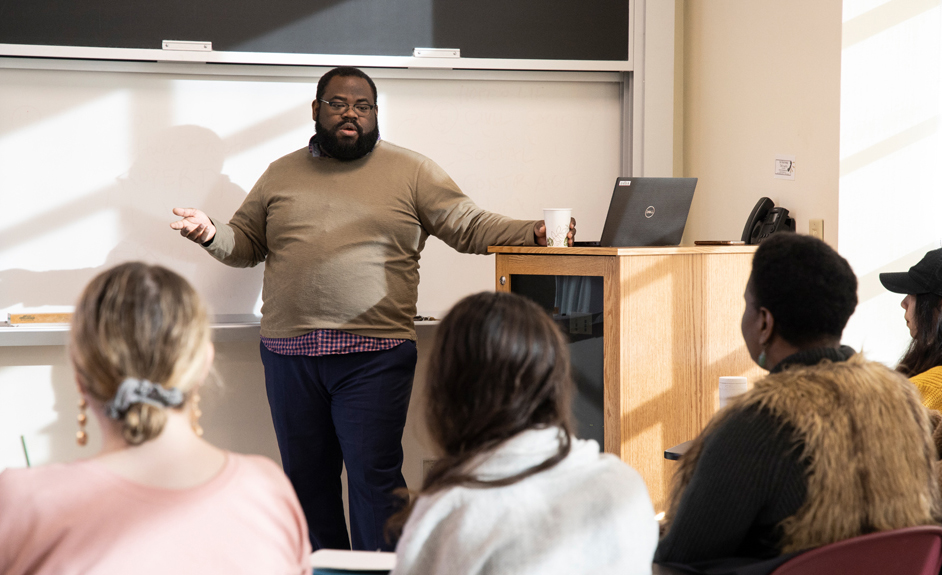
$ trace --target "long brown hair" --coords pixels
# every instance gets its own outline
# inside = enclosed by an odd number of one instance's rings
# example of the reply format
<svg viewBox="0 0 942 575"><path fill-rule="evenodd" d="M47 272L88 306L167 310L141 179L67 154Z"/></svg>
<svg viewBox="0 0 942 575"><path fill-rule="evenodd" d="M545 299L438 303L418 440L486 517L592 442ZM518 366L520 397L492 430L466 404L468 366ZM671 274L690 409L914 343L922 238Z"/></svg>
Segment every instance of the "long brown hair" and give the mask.
<svg viewBox="0 0 942 575"><path fill-rule="evenodd" d="M206 309L196 292L184 278L163 267L131 262L114 267L96 276L85 289L80 297L72 320L70 354L77 378L84 391L102 403L112 400L123 380L129 377L144 379L167 388L175 387L186 394L196 383L206 366L210 335ZM134 403L121 420L123 437L129 444L138 444L158 436L166 421L165 409L144 403Z"/></svg>
<svg viewBox="0 0 942 575"><path fill-rule="evenodd" d="M898 371L909 377L922 373L934 367L942 365L942 312L942 296L931 293L915 295L915 319L917 332L910 345L897 367Z"/></svg>
<svg viewBox="0 0 942 575"><path fill-rule="evenodd" d="M567 456L571 447L570 405L573 386L567 345L551 317L536 304L522 297L507 293L484 292L463 298L444 318L437 331L437 341L428 369L426 422L433 440L442 452L442 456L425 478L419 497L459 485L487 488L509 485L554 466ZM476 477L470 464L478 457L525 430L553 426L560 428L558 451L546 460L515 475L495 480L483 480ZM398 538L415 501L388 520L387 534Z"/></svg>

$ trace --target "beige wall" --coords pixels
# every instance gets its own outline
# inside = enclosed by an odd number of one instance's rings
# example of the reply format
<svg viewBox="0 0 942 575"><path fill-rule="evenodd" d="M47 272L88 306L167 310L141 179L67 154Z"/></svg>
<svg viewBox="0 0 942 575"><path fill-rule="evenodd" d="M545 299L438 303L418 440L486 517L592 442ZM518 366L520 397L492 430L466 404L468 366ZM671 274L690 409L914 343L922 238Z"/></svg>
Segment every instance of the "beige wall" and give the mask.
<svg viewBox="0 0 942 575"><path fill-rule="evenodd" d="M889 365L894 365L910 340L899 305L901 296L887 292L879 282L879 272L906 270L929 250L942 246L938 215L942 202L942 178L936 166L942 153L942 35L942 2L938 0L805 0L779 3L744 0L676 0L674 173L700 178L684 241L738 238L752 205L763 194L789 209L796 218L798 231L807 233L809 218L825 219L825 239L848 259L858 276L860 302L844 333L844 342ZM797 175L795 182L772 178L772 160L778 153L796 155Z"/></svg>
<svg viewBox="0 0 942 575"><path fill-rule="evenodd" d="M808 233L808 219L825 219L825 241L837 244L838 203L842 2L838 0L799 0L788 2L757 2L753 0L687 1L679 9L678 22L683 25L682 52L683 78L678 87L683 97L683 132L676 145L683 146L682 154L675 150L675 161L683 161L683 175L700 178L683 242L690 243L698 239L738 239L753 205L762 195L789 209L796 219L798 231ZM796 179L792 181L773 179L773 163L776 153L796 156Z"/></svg>

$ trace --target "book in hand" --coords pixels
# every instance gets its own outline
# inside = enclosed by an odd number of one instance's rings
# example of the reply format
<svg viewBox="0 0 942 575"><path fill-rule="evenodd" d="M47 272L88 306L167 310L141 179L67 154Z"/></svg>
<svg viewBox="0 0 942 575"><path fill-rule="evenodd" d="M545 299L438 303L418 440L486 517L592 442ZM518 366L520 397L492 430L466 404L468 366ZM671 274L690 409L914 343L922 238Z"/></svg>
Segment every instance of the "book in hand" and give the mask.
<svg viewBox="0 0 942 575"><path fill-rule="evenodd" d="M322 573L364 573L373 574L390 572L396 565L396 554L391 552L351 551L347 550L321 549L311 554L311 565L315 574Z"/></svg>

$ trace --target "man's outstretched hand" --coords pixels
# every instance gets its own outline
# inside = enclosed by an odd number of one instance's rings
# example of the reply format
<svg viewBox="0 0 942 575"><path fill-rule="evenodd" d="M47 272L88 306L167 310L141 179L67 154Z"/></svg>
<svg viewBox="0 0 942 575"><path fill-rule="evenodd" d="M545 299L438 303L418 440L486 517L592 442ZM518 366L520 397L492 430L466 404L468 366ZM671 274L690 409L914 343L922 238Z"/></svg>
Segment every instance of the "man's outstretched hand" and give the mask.
<svg viewBox="0 0 942 575"><path fill-rule="evenodd" d="M534 236L537 244L541 246L547 246L546 235L546 230L544 220L539 220L534 227ZM570 230L567 236L567 242L570 247L572 247L576 233L576 222L575 218L571 218L570 226Z"/></svg>
<svg viewBox="0 0 942 575"><path fill-rule="evenodd" d="M173 213L183 219L170 223L170 227L175 230L179 230L181 235L197 243L202 244L211 240L215 235L216 229L209 217L200 210L192 208L174 208Z"/></svg>

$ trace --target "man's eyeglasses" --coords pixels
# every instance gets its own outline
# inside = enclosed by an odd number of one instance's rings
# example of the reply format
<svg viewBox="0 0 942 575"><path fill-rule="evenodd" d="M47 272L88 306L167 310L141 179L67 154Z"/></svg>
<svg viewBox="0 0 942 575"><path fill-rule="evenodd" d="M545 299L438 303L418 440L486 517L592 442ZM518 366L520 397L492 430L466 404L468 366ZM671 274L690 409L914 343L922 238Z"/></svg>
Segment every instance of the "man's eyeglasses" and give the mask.
<svg viewBox="0 0 942 575"><path fill-rule="evenodd" d="M327 105L328 109L332 114L339 115L345 113L351 106L351 105L343 102L336 102L318 99L322 103ZM363 103L352 104L352 107L359 116L364 117L370 114L370 113L375 107L375 105Z"/></svg>

